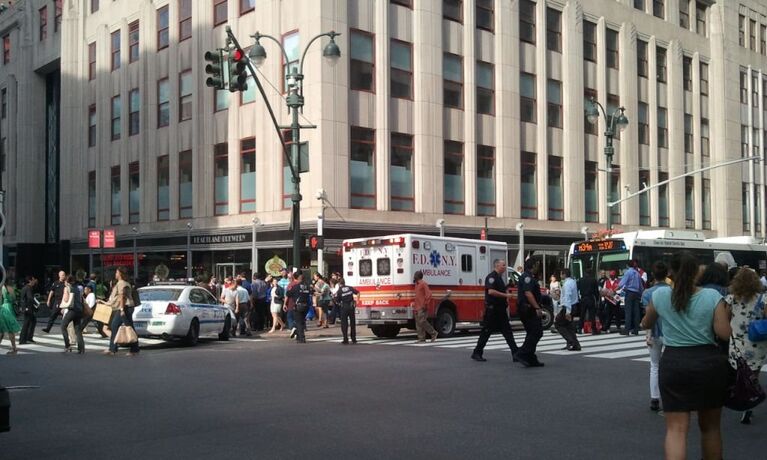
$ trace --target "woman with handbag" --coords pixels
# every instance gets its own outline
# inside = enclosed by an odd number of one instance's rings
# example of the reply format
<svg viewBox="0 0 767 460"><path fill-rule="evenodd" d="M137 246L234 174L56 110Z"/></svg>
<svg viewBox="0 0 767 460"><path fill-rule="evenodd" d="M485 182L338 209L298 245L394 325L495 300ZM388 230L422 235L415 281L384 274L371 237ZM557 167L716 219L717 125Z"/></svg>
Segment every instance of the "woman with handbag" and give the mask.
<svg viewBox="0 0 767 460"><path fill-rule="evenodd" d="M762 294L762 286L758 276L754 270L746 268L741 268L730 283L730 294L726 299L732 310L731 326L732 332L729 348L729 362L733 370L733 375L738 369L739 361L744 360L757 380L761 369L767 362L767 340L752 340L760 337L749 337L749 328L755 321L767 321L767 310L765 306L767 302L767 295ZM750 424L753 410L747 410L742 413L741 423Z"/></svg>
<svg viewBox="0 0 767 460"><path fill-rule="evenodd" d="M79 289L75 284L75 280L73 276L69 275L66 281L63 299L61 306L62 310L66 309L66 313L63 318L61 325L61 329L64 340L65 349L65 353L72 352L69 333L68 329L71 323L73 325L76 338L78 354L84 354L85 350L84 341L80 324L83 317L83 300Z"/></svg>
<svg viewBox="0 0 767 460"><path fill-rule="evenodd" d="M134 308L132 295L131 291L132 287L127 281L127 270L123 267L119 267L115 273L116 284L114 288L112 297L114 300L112 307L116 309L116 314L113 315L112 321L110 326L111 330L109 349L103 354L111 355L115 355L123 339L119 336L121 327L130 328L131 343L123 343L130 346L130 350L125 356L133 356L139 353L139 346L137 338L133 329L133 323L132 319Z"/></svg>
<svg viewBox="0 0 767 460"><path fill-rule="evenodd" d="M16 355L17 351L15 336L21 329L21 328L16 318L16 314L14 309L15 295L15 289L12 280L6 278L4 287L2 285L2 305L0 305L0 344L7 334L11 344L11 350L5 353L9 355Z"/></svg>
<svg viewBox="0 0 767 460"><path fill-rule="evenodd" d="M270 290L271 297L270 310L272 317L272 326L268 333L274 333L278 325L282 331L286 328L285 324L280 315L282 311L284 300L284 291L278 282L278 278L271 278L271 292Z"/></svg>

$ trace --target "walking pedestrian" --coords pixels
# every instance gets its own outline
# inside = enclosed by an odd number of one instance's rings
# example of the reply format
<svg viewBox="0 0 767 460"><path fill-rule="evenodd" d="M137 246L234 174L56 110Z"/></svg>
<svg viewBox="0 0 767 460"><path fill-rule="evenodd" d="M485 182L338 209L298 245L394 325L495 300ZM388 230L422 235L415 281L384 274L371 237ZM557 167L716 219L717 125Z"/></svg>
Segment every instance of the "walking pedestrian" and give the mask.
<svg viewBox="0 0 767 460"><path fill-rule="evenodd" d="M251 329L258 331L263 331L265 327L269 326L269 311L267 296L267 291L269 287L262 274L254 273L251 285L251 293L252 309L250 319Z"/></svg>
<svg viewBox="0 0 767 460"><path fill-rule="evenodd" d="M425 342L425 334L429 334L433 343L439 335L428 320L428 309L432 301L432 295L428 285L423 278L423 274L421 270L414 272L414 282L415 298L411 305L413 309L417 334L417 342Z"/></svg>
<svg viewBox="0 0 767 460"><path fill-rule="evenodd" d="M285 296L284 290L282 288L279 284L277 278L271 278L271 301L270 310L272 318L272 325L268 333L274 333L278 325L281 330L285 330L286 326L281 317Z"/></svg>
<svg viewBox="0 0 767 460"><path fill-rule="evenodd" d="M28 276L26 284L22 289L20 293L20 300L23 317L23 321L18 344L35 343L33 339L37 321L36 317L38 308L34 298L34 291L38 280L33 276Z"/></svg>
<svg viewBox="0 0 767 460"><path fill-rule="evenodd" d="M131 292L132 288L127 279L127 269L124 267L119 267L115 272L115 277L116 283L113 289L113 295L109 298L113 299L113 307L117 311L112 315L111 324L111 332L110 337L109 350L104 352L106 354L115 355L118 350L118 346L114 341L120 326L123 325L133 327L133 317L134 307ZM125 356L134 356L140 352L138 340L134 343L130 344L130 350Z"/></svg>
<svg viewBox="0 0 767 460"><path fill-rule="evenodd" d="M520 278L518 289L518 304L519 316L524 326L526 333L525 341L516 354L517 359L526 367L541 367L545 364L540 362L535 354L537 345L543 334L543 330L541 318L542 314L540 286L536 277L541 266L532 259L527 259L524 264L525 270Z"/></svg>
<svg viewBox="0 0 767 460"><path fill-rule="evenodd" d="M601 285L600 293L602 297L602 331L609 334L613 319L618 330L620 330L620 326L619 313L621 306L620 298L616 295L620 281L616 276L616 270L611 270L607 279L606 277Z"/></svg>
<svg viewBox="0 0 767 460"><path fill-rule="evenodd" d="M21 329L16 318L16 313L14 309L14 305L16 298L16 294L14 284L10 278L6 278L4 285L2 287L2 305L0 305L0 344L7 334L12 348L5 354L12 355L17 354L17 348L15 336Z"/></svg>
<svg viewBox="0 0 767 460"><path fill-rule="evenodd" d="M286 294L289 301L285 308L289 311L295 311L294 316L295 326L291 332L291 338L296 337L298 343L306 343L305 337L306 323L306 315L308 311L311 294L309 286L304 282L304 278L301 271L296 271L293 275L294 281L291 285Z"/></svg>
<svg viewBox="0 0 767 460"><path fill-rule="evenodd" d="M627 336L630 332L633 335L638 335L640 316L640 311L641 295L644 289L644 284L635 259L628 262L628 268L624 273L619 284L619 290L624 291L625 305L625 319L624 330L620 333Z"/></svg>
<svg viewBox="0 0 767 460"><path fill-rule="evenodd" d="M66 272L62 270L58 272L58 279L51 287L47 300L47 304L50 310L50 315L46 327L42 329L44 333L49 333L56 319L61 313L60 305L63 299L65 287L65 283L67 278Z"/></svg>
<svg viewBox="0 0 767 460"><path fill-rule="evenodd" d="M292 276L290 276L288 271L286 268L282 268L280 271L281 278L277 281L282 288L283 292L287 293L295 282ZM294 312L292 308L288 309L283 308L283 312L285 313L285 320L287 327L291 332L291 337L293 334L293 330L295 329ZM293 301L286 298L286 306Z"/></svg>
<svg viewBox="0 0 767 460"><path fill-rule="evenodd" d="M92 318L97 302L95 294L90 284L85 286L83 294L84 298L84 306L87 306L88 308L84 308L83 316L80 322L80 328L83 333L87 333L86 329ZM87 313L86 310L90 310L90 314Z"/></svg>
<svg viewBox="0 0 767 460"><path fill-rule="evenodd" d="M485 280L484 299L485 308L481 332L470 359L477 361L484 362L483 351L492 333L500 332L506 341L512 355L512 360L516 363L518 350L509 322L508 309L508 299L512 298L508 290L508 285L504 280L507 270L507 262L502 259L496 259L493 264L494 270L487 275Z"/></svg>
<svg viewBox="0 0 767 460"><path fill-rule="evenodd" d="M663 339L663 335L660 321L657 321L653 328L647 330L646 342L648 347L650 359L649 381L650 383L650 410L655 411L660 411L660 390L658 380L658 372L664 344ZM644 291L641 300L643 307L646 311L648 305L651 303L653 293L660 289L671 289L671 287L666 281L668 274L668 268L664 262L658 261L653 265L652 270L653 282L652 286Z"/></svg>
<svg viewBox="0 0 767 460"><path fill-rule="evenodd" d="M232 277L229 276L224 279L224 284L221 291L220 302L230 310L231 316L234 321L232 322L230 334L235 337L238 325L237 316L237 301L238 297L237 290Z"/></svg>
<svg viewBox="0 0 767 460"><path fill-rule="evenodd" d="M579 332L586 332L590 330L592 335L596 335L600 333L597 324L597 307L600 296L598 281L595 279L593 270L589 268L585 270L584 275L577 283L580 299L579 303L580 309L580 321Z"/></svg>
<svg viewBox="0 0 767 460"><path fill-rule="evenodd" d="M357 344L356 336L355 297L358 303L361 294L353 287L346 285L342 277L338 282L340 286L336 295L336 300L340 306L341 322L342 335L343 337L342 344L349 344L349 337L348 330L350 326L351 344Z"/></svg>
<svg viewBox="0 0 767 460"><path fill-rule="evenodd" d="M327 319L331 301L330 288L324 277L319 273L315 273L314 275L315 308L317 312L317 317L318 327L328 328Z"/></svg>
<svg viewBox="0 0 767 460"><path fill-rule="evenodd" d="M552 274L550 277L549 288L549 295L552 300L555 311L558 311L558 305L560 301L561 297L562 290L562 286L556 274Z"/></svg>
<svg viewBox="0 0 767 460"><path fill-rule="evenodd" d="M71 346L69 330L70 323L73 326L77 347L78 354L84 354L85 348L82 332L80 325L83 315L83 299L74 277L70 274L66 280L64 296L62 303L62 309L66 307L67 311L62 320L61 326L61 330L64 341L65 353L72 351Z"/></svg>
<svg viewBox="0 0 767 460"><path fill-rule="evenodd" d="M659 365L659 386L666 424L665 453L667 460L678 460L687 459L687 434L690 422L690 412L697 412L704 459L722 459L722 448L720 427L721 409L724 403L728 381L728 367L727 358L716 345L716 337L727 340L731 333L728 308L721 295L715 290L696 287L695 280L698 270L698 261L690 253L682 253L675 256L671 263L674 285L672 289L660 289L654 292L642 323L644 329L653 328L660 317L663 327L663 339L665 346Z"/></svg>
<svg viewBox="0 0 767 460"><path fill-rule="evenodd" d="M235 283L236 300L235 309L236 321L235 330L238 324L239 325L240 335L252 336L249 325L246 320L248 317L250 309L250 293L242 286L243 280L242 278L238 278Z"/></svg>
<svg viewBox="0 0 767 460"><path fill-rule="evenodd" d="M705 266L702 273L698 278L697 283L698 287L713 289L720 293L724 298L729 294L728 287L730 279L727 267L720 263L715 262Z"/></svg>
<svg viewBox="0 0 767 460"><path fill-rule="evenodd" d="M730 306L732 316L730 322L732 333L729 345L729 362L733 374L737 368L738 357L743 357L758 379L762 367L767 363L767 341L754 342L749 339L748 332L749 326L753 321L767 319L767 295L763 294L761 281L753 270L742 267L734 277L730 285L730 295L725 299ZM742 412L741 423L750 425L753 414L752 410Z"/></svg>
<svg viewBox="0 0 767 460"><path fill-rule="evenodd" d="M330 311L328 315L328 324L334 325L336 321L336 318L340 316L338 311L339 307L338 303L335 301L336 295L340 286L339 286L338 282L341 277L340 273L334 272L331 276L329 283L330 287L331 303L330 307Z"/></svg>
<svg viewBox="0 0 767 460"><path fill-rule="evenodd" d="M574 306L579 302L577 282L571 276L570 269L562 269L561 276L563 283L558 312L555 318L555 327L566 341L566 345L562 350L576 351L580 351L581 347L576 334L576 328L572 317Z"/></svg>

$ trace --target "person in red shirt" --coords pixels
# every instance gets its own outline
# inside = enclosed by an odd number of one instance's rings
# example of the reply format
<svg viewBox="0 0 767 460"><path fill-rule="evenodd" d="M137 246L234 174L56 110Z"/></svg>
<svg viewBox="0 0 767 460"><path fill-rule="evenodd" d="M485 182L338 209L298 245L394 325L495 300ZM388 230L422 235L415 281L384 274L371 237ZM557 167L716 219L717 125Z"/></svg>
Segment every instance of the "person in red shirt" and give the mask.
<svg viewBox="0 0 767 460"><path fill-rule="evenodd" d="M617 327L620 328L618 313L620 306L620 299L614 294L618 289L620 281L616 275L616 271L612 270L609 274L609 276L605 281L601 293L603 297L602 308L602 318L601 320L603 325L602 332L606 333L610 333L610 329L613 317Z"/></svg>
<svg viewBox="0 0 767 460"><path fill-rule="evenodd" d="M431 337L432 342L436 340L438 334L428 320L428 307L431 303L432 298L430 290L427 283L423 279L423 273L417 270L414 275L415 291L415 299L410 306L414 308L414 312L417 334L417 342L425 342L425 334L428 333Z"/></svg>

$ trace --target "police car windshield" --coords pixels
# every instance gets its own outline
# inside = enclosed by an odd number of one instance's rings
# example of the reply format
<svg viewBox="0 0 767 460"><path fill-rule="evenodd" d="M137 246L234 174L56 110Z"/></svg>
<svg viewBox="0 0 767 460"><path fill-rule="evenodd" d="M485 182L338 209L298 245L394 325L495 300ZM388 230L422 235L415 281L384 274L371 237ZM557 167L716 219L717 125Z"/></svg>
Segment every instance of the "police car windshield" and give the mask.
<svg viewBox="0 0 767 460"><path fill-rule="evenodd" d="M177 300L180 296L183 290L181 289L174 289L166 288L164 289L143 289L139 290L139 297L141 301L173 301Z"/></svg>

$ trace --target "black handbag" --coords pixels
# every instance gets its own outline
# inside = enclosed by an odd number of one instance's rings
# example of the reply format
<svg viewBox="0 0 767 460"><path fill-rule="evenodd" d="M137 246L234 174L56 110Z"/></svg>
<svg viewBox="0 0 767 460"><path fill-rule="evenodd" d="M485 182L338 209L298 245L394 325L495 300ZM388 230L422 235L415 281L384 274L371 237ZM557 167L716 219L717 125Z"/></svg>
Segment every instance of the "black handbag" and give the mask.
<svg viewBox="0 0 767 460"><path fill-rule="evenodd" d="M737 411L743 411L750 410L762 403L767 397L758 379L758 374L752 370L737 348L735 348L736 354L736 361L737 367L735 371L735 379L728 389L727 397L725 401L725 407Z"/></svg>

